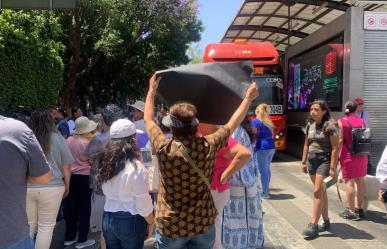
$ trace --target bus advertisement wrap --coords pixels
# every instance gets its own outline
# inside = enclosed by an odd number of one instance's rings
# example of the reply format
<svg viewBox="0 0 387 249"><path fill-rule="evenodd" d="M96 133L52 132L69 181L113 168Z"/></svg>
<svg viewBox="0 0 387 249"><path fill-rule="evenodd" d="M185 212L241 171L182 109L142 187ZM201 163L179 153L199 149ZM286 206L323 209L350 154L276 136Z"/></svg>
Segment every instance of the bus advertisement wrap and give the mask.
<svg viewBox="0 0 387 249"><path fill-rule="evenodd" d="M267 103L270 107L270 118L274 125L273 136L277 150L285 150L286 146L287 133L286 120L286 110L284 109L286 97L285 96L286 89L283 82L283 77L281 68L280 55L274 46L269 42L248 42L244 40L238 40L232 43L211 43L206 46L203 58L203 62L213 62L224 63L240 61L251 61L254 67L254 71L252 75L252 80L257 84L260 93L258 98L251 104L248 114L250 119L255 118L255 110L258 105L262 103Z"/></svg>
<svg viewBox="0 0 387 249"><path fill-rule="evenodd" d="M317 99L325 100L331 109L335 111L341 110L342 104L343 72L343 35L340 36L326 42L316 48L309 51L298 56L294 57L289 60L288 89L288 111L305 111L309 109L310 103Z"/></svg>

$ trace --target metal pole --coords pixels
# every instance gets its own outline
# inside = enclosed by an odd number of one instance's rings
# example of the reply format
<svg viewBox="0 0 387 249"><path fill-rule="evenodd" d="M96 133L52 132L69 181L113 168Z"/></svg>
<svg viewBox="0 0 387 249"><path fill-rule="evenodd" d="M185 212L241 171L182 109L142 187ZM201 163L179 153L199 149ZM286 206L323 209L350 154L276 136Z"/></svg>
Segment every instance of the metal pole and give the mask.
<svg viewBox="0 0 387 249"><path fill-rule="evenodd" d="M53 8L53 0L50 0L49 4L51 5L49 7L51 11Z"/></svg>
<svg viewBox="0 0 387 249"><path fill-rule="evenodd" d="M288 0L288 48L290 45L290 35L291 29L290 31L291 27L290 12L290 0Z"/></svg>

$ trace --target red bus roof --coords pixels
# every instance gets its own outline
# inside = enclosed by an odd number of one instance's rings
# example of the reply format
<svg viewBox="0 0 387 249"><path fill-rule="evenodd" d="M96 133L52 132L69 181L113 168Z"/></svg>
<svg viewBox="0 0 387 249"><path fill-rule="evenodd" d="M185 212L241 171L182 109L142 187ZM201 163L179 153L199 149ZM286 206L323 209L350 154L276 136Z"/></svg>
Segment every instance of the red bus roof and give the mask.
<svg viewBox="0 0 387 249"><path fill-rule="evenodd" d="M252 60L254 65L275 65L279 64L279 60L280 56L278 52L273 45L269 42L236 42L234 43L211 43L206 46L203 58L203 62L228 62L246 60Z"/></svg>

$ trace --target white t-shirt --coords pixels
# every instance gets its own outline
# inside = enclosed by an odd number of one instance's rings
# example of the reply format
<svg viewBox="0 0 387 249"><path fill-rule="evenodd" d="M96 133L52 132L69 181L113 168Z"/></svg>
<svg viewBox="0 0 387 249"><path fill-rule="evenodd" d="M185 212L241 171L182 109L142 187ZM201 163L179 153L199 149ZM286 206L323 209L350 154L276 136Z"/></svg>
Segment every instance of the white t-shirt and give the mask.
<svg viewBox="0 0 387 249"><path fill-rule="evenodd" d="M103 192L106 197L106 203L105 201L104 211L111 212L120 212L118 211L130 212L133 216L138 214L145 217L152 213L153 209L151 198L149 194L148 174L143 164L139 161L135 160L136 166L129 159L126 163L125 168L116 176L101 185Z"/></svg>
<svg viewBox="0 0 387 249"><path fill-rule="evenodd" d="M133 124L135 125L136 129L140 130L145 131L145 124L144 119L139 119L141 120L134 121Z"/></svg>
<svg viewBox="0 0 387 249"><path fill-rule="evenodd" d="M355 115L358 117L361 118L365 121L367 127L370 128L371 128L370 115L367 109L365 108L364 107L363 111Z"/></svg>
<svg viewBox="0 0 387 249"><path fill-rule="evenodd" d="M376 176L380 182L382 188L387 189L387 146L386 146L379 162L376 171Z"/></svg>
<svg viewBox="0 0 387 249"><path fill-rule="evenodd" d="M70 135L73 135L75 131L75 122L71 119L67 121L68 127L69 127Z"/></svg>

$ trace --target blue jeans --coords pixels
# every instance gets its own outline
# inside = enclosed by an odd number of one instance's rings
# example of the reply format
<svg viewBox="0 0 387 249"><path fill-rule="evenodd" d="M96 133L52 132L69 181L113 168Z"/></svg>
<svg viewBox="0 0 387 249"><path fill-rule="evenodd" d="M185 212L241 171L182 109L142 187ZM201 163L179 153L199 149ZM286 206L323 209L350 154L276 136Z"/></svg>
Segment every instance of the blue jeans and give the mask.
<svg viewBox="0 0 387 249"><path fill-rule="evenodd" d="M30 236L27 236L27 237L20 241L14 244L7 246L0 246L0 249L34 249L34 244Z"/></svg>
<svg viewBox="0 0 387 249"><path fill-rule="evenodd" d="M267 150L258 150L255 152L257 155L258 165L261 177L262 188L263 190L263 195L268 194L269 194L269 187L271 176L270 165L275 152L275 149L271 149Z"/></svg>
<svg viewBox="0 0 387 249"><path fill-rule="evenodd" d="M215 241L215 227L213 224L207 232L200 234L190 238L189 237L173 238L168 237L160 234L157 229L156 234L157 248L160 249L212 249Z"/></svg>
<svg viewBox="0 0 387 249"><path fill-rule="evenodd" d="M133 215L128 212L104 212L103 217L102 225L103 235L105 239L107 249L136 249L143 248L144 242L146 238L147 232L147 224L145 220L142 216L138 215Z"/></svg>

